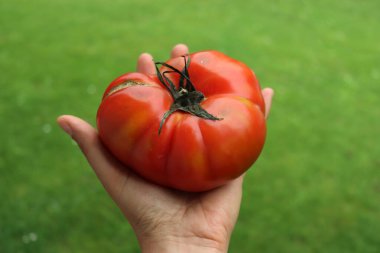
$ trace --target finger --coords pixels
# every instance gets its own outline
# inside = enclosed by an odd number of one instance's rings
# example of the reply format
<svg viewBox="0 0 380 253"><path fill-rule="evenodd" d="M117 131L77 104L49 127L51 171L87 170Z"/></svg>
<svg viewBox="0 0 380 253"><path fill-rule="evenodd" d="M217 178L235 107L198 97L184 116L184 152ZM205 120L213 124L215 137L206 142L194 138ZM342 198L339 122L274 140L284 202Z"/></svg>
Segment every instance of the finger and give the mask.
<svg viewBox="0 0 380 253"><path fill-rule="evenodd" d="M178 44L174 46L171 52L171 58L174 58L179 57L185 55L189 53L189 49L188 49L187 45L183 44Z"/></svg>
<svg viewBox="0 0 380 253"><path fill-rule="evenodd" d="M139 72L148 75L154 75L155 73L155 68L152 55L151 55L147 53L144 53L140 55L137 62L137 72Z"/></svg>
<svg viewBox="0 0 380 253"><path fill-rule="evenodd" d="M89 163L106 189L112 197L117 197L128 174L122 166L104 147L99 138L96 130L91 125L79 118L73 116L65 115L59 117L57 121L61 128L73 138L78 144Z"/></svg>
<svg viewBox="0 0 380 253"><path fill-rule="evenodd" d="M270 88L264 88L262 91L263 99L264 97L265 107L265 118L268 118L271 107L273 95L274 95L274 90Z"/></svg>

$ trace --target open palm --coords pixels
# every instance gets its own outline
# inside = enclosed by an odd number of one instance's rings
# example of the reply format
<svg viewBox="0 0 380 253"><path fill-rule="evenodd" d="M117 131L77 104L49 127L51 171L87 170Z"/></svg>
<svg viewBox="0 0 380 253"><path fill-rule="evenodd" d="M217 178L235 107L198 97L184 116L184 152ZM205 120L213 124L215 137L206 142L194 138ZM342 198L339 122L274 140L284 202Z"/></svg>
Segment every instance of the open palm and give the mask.
<svg viewBox="0 0 380 253"><path fill-rule="evenodd" d="M118 162L105 148L102 144L95 129L89 124L81 119L73 116L65 115L58 118L59 125L77 142L88 161L107 191L119 207L134 229L143 251L170 252L169 247L173 250L174 244L177 249L181 247L193 247L195 252L201 252L200 248L214 252L225 252L228 247L229 239L239 213L242 191L243 175L223 186L204 193L187 193L165 188L151 183L143 179ZM137 70L142 73L154 75L155 71L151 55L145 53L138 58ZM188 53L187 46L180 44L172 48L171 57L177 57ZM270 109L273 91L268 88L262 91L266 106L266 114Z"/></svg>

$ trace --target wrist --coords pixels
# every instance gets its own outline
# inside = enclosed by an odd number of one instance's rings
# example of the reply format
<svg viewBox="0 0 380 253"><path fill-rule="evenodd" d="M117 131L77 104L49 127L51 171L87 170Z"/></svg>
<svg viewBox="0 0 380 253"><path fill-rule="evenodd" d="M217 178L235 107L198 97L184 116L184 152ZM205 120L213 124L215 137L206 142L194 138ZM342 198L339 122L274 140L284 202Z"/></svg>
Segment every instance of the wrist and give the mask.
<svg viewBox="0 0 380 253"><path fill-rule="evenodd" d="M197 236L182 237L163 235L162 234L162 238L138 238L142 253L180 253L226 253L228 250L228 241L224 242L218 242L211 239L203 238L195 237Z"/></svg>

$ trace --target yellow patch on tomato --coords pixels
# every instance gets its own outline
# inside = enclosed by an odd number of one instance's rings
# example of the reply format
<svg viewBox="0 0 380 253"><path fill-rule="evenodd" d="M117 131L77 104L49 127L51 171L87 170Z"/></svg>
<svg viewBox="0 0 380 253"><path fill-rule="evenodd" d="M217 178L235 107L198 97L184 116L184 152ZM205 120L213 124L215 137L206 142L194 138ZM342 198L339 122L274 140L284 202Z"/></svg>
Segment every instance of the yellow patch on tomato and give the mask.
<svg viewBox="0 0 380 253"><path fill-rule="evenodd" d="M249 100L249 99L242 97L240 97L237 99L245 105L249 107L253 107L253 105L252 101Z"/></svg>
<svg viewBox="0 0 380 253"><path fill-rule="evenodd" d="M123 144L126 148L130 150L133 149L133 145L136 143L137 139L141 137L142 132L146 130L147 129L145 129L149 122L148 122L150 118L147 114L147 113L142 112L138 114L134 114L131 118L129 118L127 122L123 124L119 130L119 134L114 134L115 138L119 138L118 142L120 143L120 140L122 140Z"/></svg>
<svg viewBox="0 0 380 253"><path fill-rule="evenodd" d="M191 166L195 172L194 175L198 175L201 179L202 178L206 177L205 173L207 172L205 169L207 165L206 164L206 160L203 152L201 151L196 151L192 154L191 159Z"/></svg>

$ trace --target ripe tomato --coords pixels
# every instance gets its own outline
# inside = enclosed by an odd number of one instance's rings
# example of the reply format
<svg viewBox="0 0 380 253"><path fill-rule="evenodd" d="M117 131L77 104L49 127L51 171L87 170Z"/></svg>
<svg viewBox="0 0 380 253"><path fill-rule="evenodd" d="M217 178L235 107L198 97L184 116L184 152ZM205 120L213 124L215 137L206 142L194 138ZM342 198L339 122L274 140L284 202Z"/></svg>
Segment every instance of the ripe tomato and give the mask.
<svg viewBox="0 0 380 253"><path fill-rule="evenodd" d="M146 179L161 185L181 190L195 192L208 190L221 185L241 175L253 164L258 157L264 144L266 132L264 113L264 103L259 84L252 70L242 63L216 51L203 51L172 59L165 63L156 63L157 74L150 76L139 73L127 73L114 80L105 91L97 116L97 123L100 137L105 146L125 165ZM157 65L161 65L160 70Z"/></svg>

